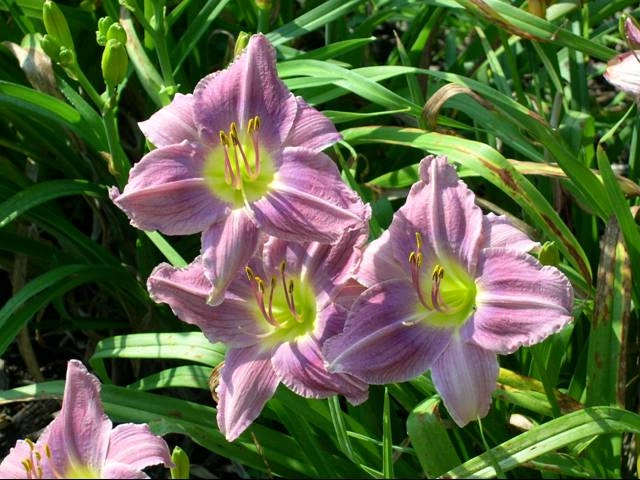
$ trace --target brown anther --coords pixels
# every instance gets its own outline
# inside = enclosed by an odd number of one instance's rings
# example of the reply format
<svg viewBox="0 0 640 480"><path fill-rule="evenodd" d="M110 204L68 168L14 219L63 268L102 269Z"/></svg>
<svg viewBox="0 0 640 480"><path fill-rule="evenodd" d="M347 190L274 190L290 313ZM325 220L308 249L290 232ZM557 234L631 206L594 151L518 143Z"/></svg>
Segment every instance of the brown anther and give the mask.
<svg viewBox="0 0 640 480"><path fill-rule="evenodd" d="M227 135L224 131L220 130L219 135L220 141L222 145L228 147L229 145L229 139Z"/></svg>
<svg viewBox="0 0 640 480"><path fill-rule="evenodd" d="M253 270L247 265L245 268L245 272L250 282L251 281L253 280L255 276Z"/></svg>
<svg viewBox="0 0 640 480"><path fill-rule="evenodd" d="M259 116L255 116L254 119L254 130L257 131L260 129L261 121L260 117Z"/></svg>

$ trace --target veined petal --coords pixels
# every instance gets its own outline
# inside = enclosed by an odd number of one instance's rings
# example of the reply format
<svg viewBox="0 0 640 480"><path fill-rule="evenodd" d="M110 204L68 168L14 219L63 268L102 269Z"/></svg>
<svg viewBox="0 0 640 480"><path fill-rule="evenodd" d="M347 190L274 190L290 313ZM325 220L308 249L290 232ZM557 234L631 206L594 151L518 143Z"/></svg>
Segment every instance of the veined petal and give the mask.
<svg viewBox="0 0 640 480"><path fill-rule="evenodd" d="M504 248L518 252L525 253L540 245L539 243L532 240L523 232L512 225L506 216L498 216L492 213L488 213L484 218L484 244L482 248Z"/></svg>
<svg viewBox="0 0 640 480"><path fill-rule="evenodd" d="M245 267L258 248L261 238L259 230L244 209L235 209L226 219L211 226L202 236L203 263L205 268L205 274L211 283L211 288L207 302L212 305L219 305L223 300L225 291L230 283L239 272L244 272Z"/></svg>
<svg viewBox="0 0 640 480"><path fill-rule="evenodd" d="M356 405L365 401L368 396L368 388L367 384L347 374L335 373L329 373L325 366L325 359L321 352L321 345L313 335L308 335L291 342L284 342L276 348L272 358L272 364L281 382L294 392L306 398L326 398L338 394L344 395L352 404Z"/></svg>
<svg viewBox="0 0 640 480"><path fill-rule="evenodd" d="M271 352L262 350L259 345L245 348L228 350L217 391L219 398L217 420L220 430L230 442L236 439L260 414L265 404L273 395L279 383L278 378L271 363Z"/></svg>
<svg viewBox="0 0 640 480"><path fill-rule="evenodd" d="M338 142L342 137L337 131L333 123L323 114L310 106L300 97L296 97L298 109L293 125L285 142L285 146L290 146L294 147L299 146L318 152Z"/></svg>
<svg viewBox="0 0 640 480"><path fill-rule="evenodd" d="M257 337L264 333L262 323L255 320L255 314L248 301L253 296L244 273L238 274L235 284L222 305L214 308L206 303L211 286L205 276L201 258L199 257L185 269L177 269L165 263L161 264L154 269L147 282L147 287L153 300L159 303L167 303L180 320L198 326L209 340L213 342L222 341L233 347L242 347L255 344Z"/></svg>
<svg viewBox="0 0 640 480"><path fill-rule="evenodd" d="M93 472L99 475L105 462L112 427L112 423L105 414L100 398L100 383L94 375L90 374L81 362L77 360L69 360L67 367L67 371L61 411L46 430L39 440L40 444L49 446L52 455L49 462L53 471L65 476L71 468Z"/></svg>
<svg viewBox="0 0 640 480"><path fill-rule="evenodd" d="M495 390L499 367L495 353L487 351L473 344L464 342L459 336L454 336L447 347L432 366L432 379L443 400L446 407L454 421L461 427L471 421L485 416L488 412L491 402L491 393Z"/></svg>
<svg viewBox="0 0 640 480"><path fill-rule="evenodd" d="M410 278L408 257L403 259L406 262L403 268L395 258L389 230L385 230L382 235L367 245L363 253L362 259L355 273L355 277L359 282L368 287L387 280Z"/></svg>
<svg viewBox="0 0 640 480"><path fill-rule="evenodd" d="M201 135L210 146L219 143L219 131L229 131L231 122L235 122L240 130L247 129L248 120L258 115L261 119L260 134L260 142L266 145L269 150L282 147L294 122L298 108L295 97L277 76L275 51L263 35L254 35L250 39L246 50L225 70L206 76L197 84L194 93L196 107L194 116Z"/></svg>
<svg viewBox="0 0 640 480"><path fill-rule="evenodd" d="M427 370L446 347L452 334L451 330L432 328L420 322L416 307L419 301L411 282L403 280L390 280L373 286L363 293L353 306L346 323L343 333L327 340L323 348L323 352L330 363L328 371L349 373L369 383L378 384L401 382L414 378Z"/></svg>
<svg viewBox="0 0 640 480"><path fill-rule="evenodd" d="M619 55L609 61L604 76L606 80L615 87L625 92L635 95L640 94L640 61L637 59L640 58L640 50L636 50Z"/></svg>
<svg viewBox="0 0 640 480"><path fill-rule="evenodd" d="M271 184L272 191L250 205L256 222L270 235L284 239L303 242L312 241L331 243L338 241L344 232L353 229L361 229L370 217L370 207L363 204L358 195L344 184L334 163L325 154L316 154L304 149L286 148L283 157L283 162L277 174L277 180Z"/></svg>
<svg viewBox="0 0 640 480"><path fill-rule="evenodd" d="M151 116L149 119L138 124L145 136L157 147L162 147L180 143L184 140L196 143L199 141L198 131L194 121L194 102L193 95L189 94L185 95L177 93L170 104L162 108Z"/></svg>
<svg viewBox="0 0 640 480"><path fill-rule="evenodd" d="M482 211L475 204L475 197L472 191L459 179L455 170L447 161L445 156L427 156L420 162L420 174L421 180L412 186L405 205L398 210L394 216L390 229L395 258L402 263L416 247L415 232L421 233L423 240L424 256L427 260L433 255L438 259L449 258L456 259L472 276L475 270L479 248L482 244L483 216Z"/></svg>
<svg viewBox="0 0 640 480"><path fill-rule="evenodd" d="M476 282L477 287L476 308L472 321L467 322L472 329L470 337L473 342L485 349L504 354L511 353L521 346L535 344L561 329L572 320L571 311L573 300L573 290L569 281L558 269L548 266L543 266L534 258L526 254L519 254L503 249L488 249L482 251Z"/></svg>
<svg viewBox="0 0 640 480"><path fill-rule="evenodd" d="M109 190L110 198L131 218L131 224L140 229L149 231L158 230L166 234L174 235L189 234L201 232L224 216L228 214L227 204L214 196L206 185L201 173L204 156L202 148L197 145L186 142L157 149L148 154L134 166L129 175L129 181L122 194L115 187Z"/></svg>
<svg viewBox="0 0 640 480"><path fill-rule="evenodd" d="M112 430L106 460L105 469L109 469L112 464L125 464L136 470L141 470L148 466L162 464L169 468L174 467L167 443L161 437L154 435L146 424L136 424L129 423L118 425Z"/></svg>
<svg viewBox="0 0 640 480"><path fill-rule="evenodd" d="M146 473L129 465L118 462L110 462L105 467L102 473L101 477L105 479L146 479L151 478Z"/></svg>

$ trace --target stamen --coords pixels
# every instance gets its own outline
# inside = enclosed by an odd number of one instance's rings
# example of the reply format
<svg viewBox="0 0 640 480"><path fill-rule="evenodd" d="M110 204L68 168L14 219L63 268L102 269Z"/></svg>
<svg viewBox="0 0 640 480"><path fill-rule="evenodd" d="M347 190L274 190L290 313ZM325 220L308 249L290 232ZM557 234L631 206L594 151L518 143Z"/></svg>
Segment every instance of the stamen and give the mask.
<svg viewBox="0 0 640 480"><path fill-rule="evenodd" d="M224 131L220 130L219 134L220 140L224 153L224 168L225 182L229 185L235 185L236 183L235 176L233 172L228 153L230 142L228 137Z"/></svg>
<svg viewBox="0 0 640 480"><path fill-rule="evenodd" d="M255 275L252 269L247 265L245 268L245 272L249 280L249 281L253 281Z"/></svg>
<svg viewBox="0 0 640 480"><path fill-rule="evenodd" d="M440 264L436 264L433 271L432 276L432 280L431 299L435 309L439 311L443 312L449 309L442 297L440 289L441 282L444 277L445 272L444 268Z"/></svg>
<svg viewBox="0 0 640 480"><path fill-rule="evenodd" d="M254 173L251 177L252 181L259 177L260 171L260 154L258 138L257 133L260 128L261 122L259 115L255 117L249 121L253 120L252 127L249 132L252 142L254 150L255 164L255 168Z"/></svg>
<svg viewBox="0 0 640 480"><path fill-rule="evenodd" d="M302 322L302 319L300 315L298 315L295 305L295 298L293 293L294 291L294 285L293 280L290 280L288 288L288 293L291 299L291 312L296 320L300 323Z"/></svg>
<svg viewBox="0 0 640 480"><path fill-rule="evenodd" d="M422 305L429 310L432 310L433 308L427 301L424 297L423 291L420 280L420 273L422 266L423 260L423 256L421 252L412 251L409 255L409 259L412 281L413 284L419 299Z"/></svg>
<svg viewBox="0 0 640 480"><path fill-rule="evenodd" d="M276 281L276 280L275 276L271 278L271 283L269 299L268 312L269 316L273 318L272 308L273 304L273 299Z"/></svg>
<svg viewBox="0 0 640 480"><path fill-rule="evenodd" d="M281 278L286 302L289 309L295 316L295 307L293 303L292 297L289 292L285 276L286 261L282 261L280 265Z"/></svg>
<svg viewBox="0 0 640 480"><path fill-rule="evenodd" d="M52 457L51 451L49 445L47 444L45 444L45 456L49 459L53 458Z"/></svg>

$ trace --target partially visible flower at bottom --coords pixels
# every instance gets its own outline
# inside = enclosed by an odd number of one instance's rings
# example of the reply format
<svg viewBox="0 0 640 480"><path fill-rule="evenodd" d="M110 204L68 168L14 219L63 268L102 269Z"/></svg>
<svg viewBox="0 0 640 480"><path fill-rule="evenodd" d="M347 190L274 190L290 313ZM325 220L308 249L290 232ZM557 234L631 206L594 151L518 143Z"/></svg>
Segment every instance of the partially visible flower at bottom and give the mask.
<svg viewBox="0 0 640 480"><path fill-rule="evenodd" d="M502 217L486 215L475 204L475 198L444 157L429 156L420 163L420 180L413 185L405 204L395 213L389 230L367 247L355 277L368 288L354 303L342 333L328 340L323 351L329 362L329 371L349 373L371 384L380 384L407 381L430 369L434 383L453 419L460 426L487 414L498 375L497 354L510 354L521 346L538 343L571 321L573 290L567 278L556 268L542 265L527 252L537 244Z"/></svg>
<svg viewBox="0 0 640 480"><path fill-rule="evenodd" d="M104 413L99 394L100 384L97 378L88 372L79 360L70 360L67 367L66 381L61 410L55 419L49 424L35 443L30 440L19 440L0 465L0 478L26 479L43 478L150 478L141 470L147 466L163 464L167 467L174 467L166 441L152 433L146 424L121 424L112 429L112 422Z"/></svg>
<svg viewBox="0 0 640 480"><path fill-rule="evenodd" d="M360 248L367 238L366 230L349 232L335 245L312 243L303 244L270 238L264 246L262 257L254 257L243 271L230 284L221 303L215 307L205 303L211 286L205 275L202 259L198 258L185 269L177 269L167 264L160 265L152 273L146 285L154 301L167 303L181 320L198 326L209 340L223 342L229 347L220 376L217 422L220 430L230 442L235 440L258 416L280 383L305 398L325 398L342 393L353 405L363 402L368 396L368 385L348 374L332 374L327 371L321 349L324 342L341 331L348 313L348 307L364 288L349 281L350 270L360 258Z"/></svg>

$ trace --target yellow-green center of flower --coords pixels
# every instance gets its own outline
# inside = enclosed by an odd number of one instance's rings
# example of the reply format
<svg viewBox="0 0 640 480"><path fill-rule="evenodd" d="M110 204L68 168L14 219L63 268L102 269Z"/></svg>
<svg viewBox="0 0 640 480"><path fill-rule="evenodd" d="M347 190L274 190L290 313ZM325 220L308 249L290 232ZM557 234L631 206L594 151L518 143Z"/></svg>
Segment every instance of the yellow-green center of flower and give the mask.
<svg viewBox="0 0 640 480"><path fill-rule="evenodd" d="M409 261L413 284L416 290L419 301L417 306L418 314L416 318L432 327L441 328L456 328L465 323L475 308L476 288L475 282L464 268L456 261L449 258L438 258L431 262L429 266L425 266L422 251L422 241L420 233L416 232L416 249L409 254Z"/></svg>
<svg viewBox="0 0 640 480"><path fill-rule="evenodd" d="M210 151L205 160L203 171L204 179L214 195L238 208L261 197L266 193L275 173L275 166L272 158L265 148L261 148L259 134L261 121L259 116L255 116L247 122L246 128L238 127L235 121L231 123L228 131L220 130L219 135L220 142Z"/></svg>
<svg viewBox="0 0 640 480"><path fill-rule="evenodd" d="M47 463L54 478L64 479L101 478L101 473L94 468L87 466L75 461L68 459L68 463L64 472L60 472L55 469L52 459L52 453L49 445L44 444L44 452L38 449L34 443L29 439L24 440L28 445L30 449L29 457L22 460L22 464L25 470L26 478L33 479L39 479L44 478L43 463Z"/></svg>
<svg viewBox="0 0 640 480"><path fill-rule="evenodd" d="M255 298L255 309L256 317L261 321L266 321L269 325L264 337L263 345L268 348L286 341L291 341L312 331L314 327L316 315L316 306L314 290L309 284L298 277L291 277L286 275L286 262L281 262L279 276L272 277L268 283L263 279L255 274L251 268L247 266L245 270L248 278L251 283Z"/></svg>

